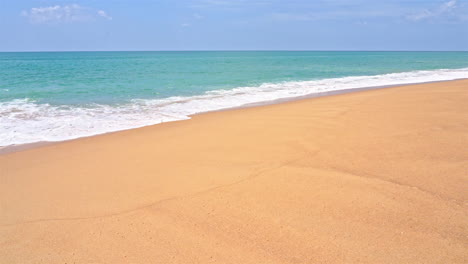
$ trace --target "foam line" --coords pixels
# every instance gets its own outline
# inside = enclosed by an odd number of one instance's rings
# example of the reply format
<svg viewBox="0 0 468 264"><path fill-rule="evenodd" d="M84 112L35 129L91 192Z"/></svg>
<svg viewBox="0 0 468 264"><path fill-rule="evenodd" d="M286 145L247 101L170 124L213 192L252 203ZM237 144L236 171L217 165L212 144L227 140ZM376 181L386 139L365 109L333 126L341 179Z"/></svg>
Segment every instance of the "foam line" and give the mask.
<svg viewBox="0 0 468 264"><path fill-rule="evenodd" d="M349 89L404 84L440 81L468 78L468 68L450 70L417 71L370 76L358 76L308 81L275 83L267 83L254 87L240 87L229 90L216 90L192 97L172 97L161 99L134 99L130 103L118 105L98 105L76 106L43 104L27 99L18 99L0 103L0 146L4 146L45 141L59 141L156 124L163 122L188 119L189 115L273 100L303 96L317 93Z"/></svg>

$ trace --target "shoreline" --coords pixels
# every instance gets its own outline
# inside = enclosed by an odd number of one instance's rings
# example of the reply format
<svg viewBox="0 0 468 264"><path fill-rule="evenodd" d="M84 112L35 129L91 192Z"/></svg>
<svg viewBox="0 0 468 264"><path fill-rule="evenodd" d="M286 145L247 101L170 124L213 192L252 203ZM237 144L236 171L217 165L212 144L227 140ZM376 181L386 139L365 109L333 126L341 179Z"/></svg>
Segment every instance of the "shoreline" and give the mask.
<svg viewBox="0 0 468 264"><path fill-rule="evenodd" d="M171 122L57 143L0 156L0 263L144 263L150 260L157 263L389 263L466 263L468 259L468 209L468 152L466 148L468 144L468 79L446 82L400 86L387 89L377 89L274 104L201 114L183 122Z"/></svg>
<svg viewBox="0 0 468 264"><path fill-rule="evenodd" d="M215 112L231 111L232 110L271 105L280 104L297 101L330 96L364 91L399 87L434 83L452 82L454 81L467 80L468 78L460 78L460 79L437 81L433 81L417 83L412 83L389 85L355 88L323 92L300 96L276 99L272 100L246 104L236 107L231 107L215 110L197 113L189 116L191 118L194 116ZM185 121L187 120L175 120L173 121L161 122L161 123L126 129L101 133L83 137L79 137L65 140L55 141L43 141L20 144L16 144L4 146L0 146L0 156L30 149L72 141L93 137L106 135L120 132L148 127L157 126L166 123Z"/></svg>

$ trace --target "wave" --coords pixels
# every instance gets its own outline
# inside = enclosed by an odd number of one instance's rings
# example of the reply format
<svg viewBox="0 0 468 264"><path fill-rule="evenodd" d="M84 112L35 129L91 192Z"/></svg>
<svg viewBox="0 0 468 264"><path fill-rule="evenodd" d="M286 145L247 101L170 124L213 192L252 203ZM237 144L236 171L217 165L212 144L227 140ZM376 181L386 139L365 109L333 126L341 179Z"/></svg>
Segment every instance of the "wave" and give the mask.
<svg viewBox="0 0 468 264"><path fill-rule="evenodd" d="M29 143L44 141L59 141L151 125L165 122L188 119L194 114L241 106L248 104L265 102L280 99L299 97L325 92L371 87L450 80L468 78L468 68L461 69L447 69L427 71L417 71L369 76L357 76L307 81L275 83L267 83L254 87L240 87L228 90L215 90L207 92L202 95L187 97L172 97L161 99L134 99L130 103L118 105L89 105L85 107L43 104L27 99L18 99L0 103L0 146Z"/></svg>

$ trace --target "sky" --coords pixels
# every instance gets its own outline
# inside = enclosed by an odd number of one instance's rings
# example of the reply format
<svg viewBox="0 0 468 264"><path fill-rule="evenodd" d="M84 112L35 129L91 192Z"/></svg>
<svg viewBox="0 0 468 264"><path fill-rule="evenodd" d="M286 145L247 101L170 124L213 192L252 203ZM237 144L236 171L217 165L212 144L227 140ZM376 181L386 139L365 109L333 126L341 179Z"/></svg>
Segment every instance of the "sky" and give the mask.
<svg viewBox="0 0 468 264"><path fill-rule="evenodd" d="M0 0L0 51L44 51L143 50L468 50L468 0L73 0L69 1L55 0Z"/></svg>

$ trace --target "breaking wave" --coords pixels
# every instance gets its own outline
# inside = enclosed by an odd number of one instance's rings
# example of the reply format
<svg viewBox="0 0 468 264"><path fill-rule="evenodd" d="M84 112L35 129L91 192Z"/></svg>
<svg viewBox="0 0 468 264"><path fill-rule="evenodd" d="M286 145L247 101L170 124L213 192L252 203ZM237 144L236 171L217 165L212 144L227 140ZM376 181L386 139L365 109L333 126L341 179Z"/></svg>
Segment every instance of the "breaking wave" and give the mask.
<svg viewBox="0 0 468 264"><path fill-rule="evenodd" d="M0 102L0 146L46 141L59 141L156 124L171 121L189 119L190 115L205 112L241 106L248 104L265 102L273 100L303 96L326 92L349 89L450 80L468 78L468 68L451 70L416 71L370 76L358 76L306 81L275 83L267 83L254 87L240 87L228 90L213 90L200 95L188 97L170 97L162 99L135 99L128 103L117 105L88 105L84 106L54 105L39 103L29 99L17 99L6 102Z"/></svg>

